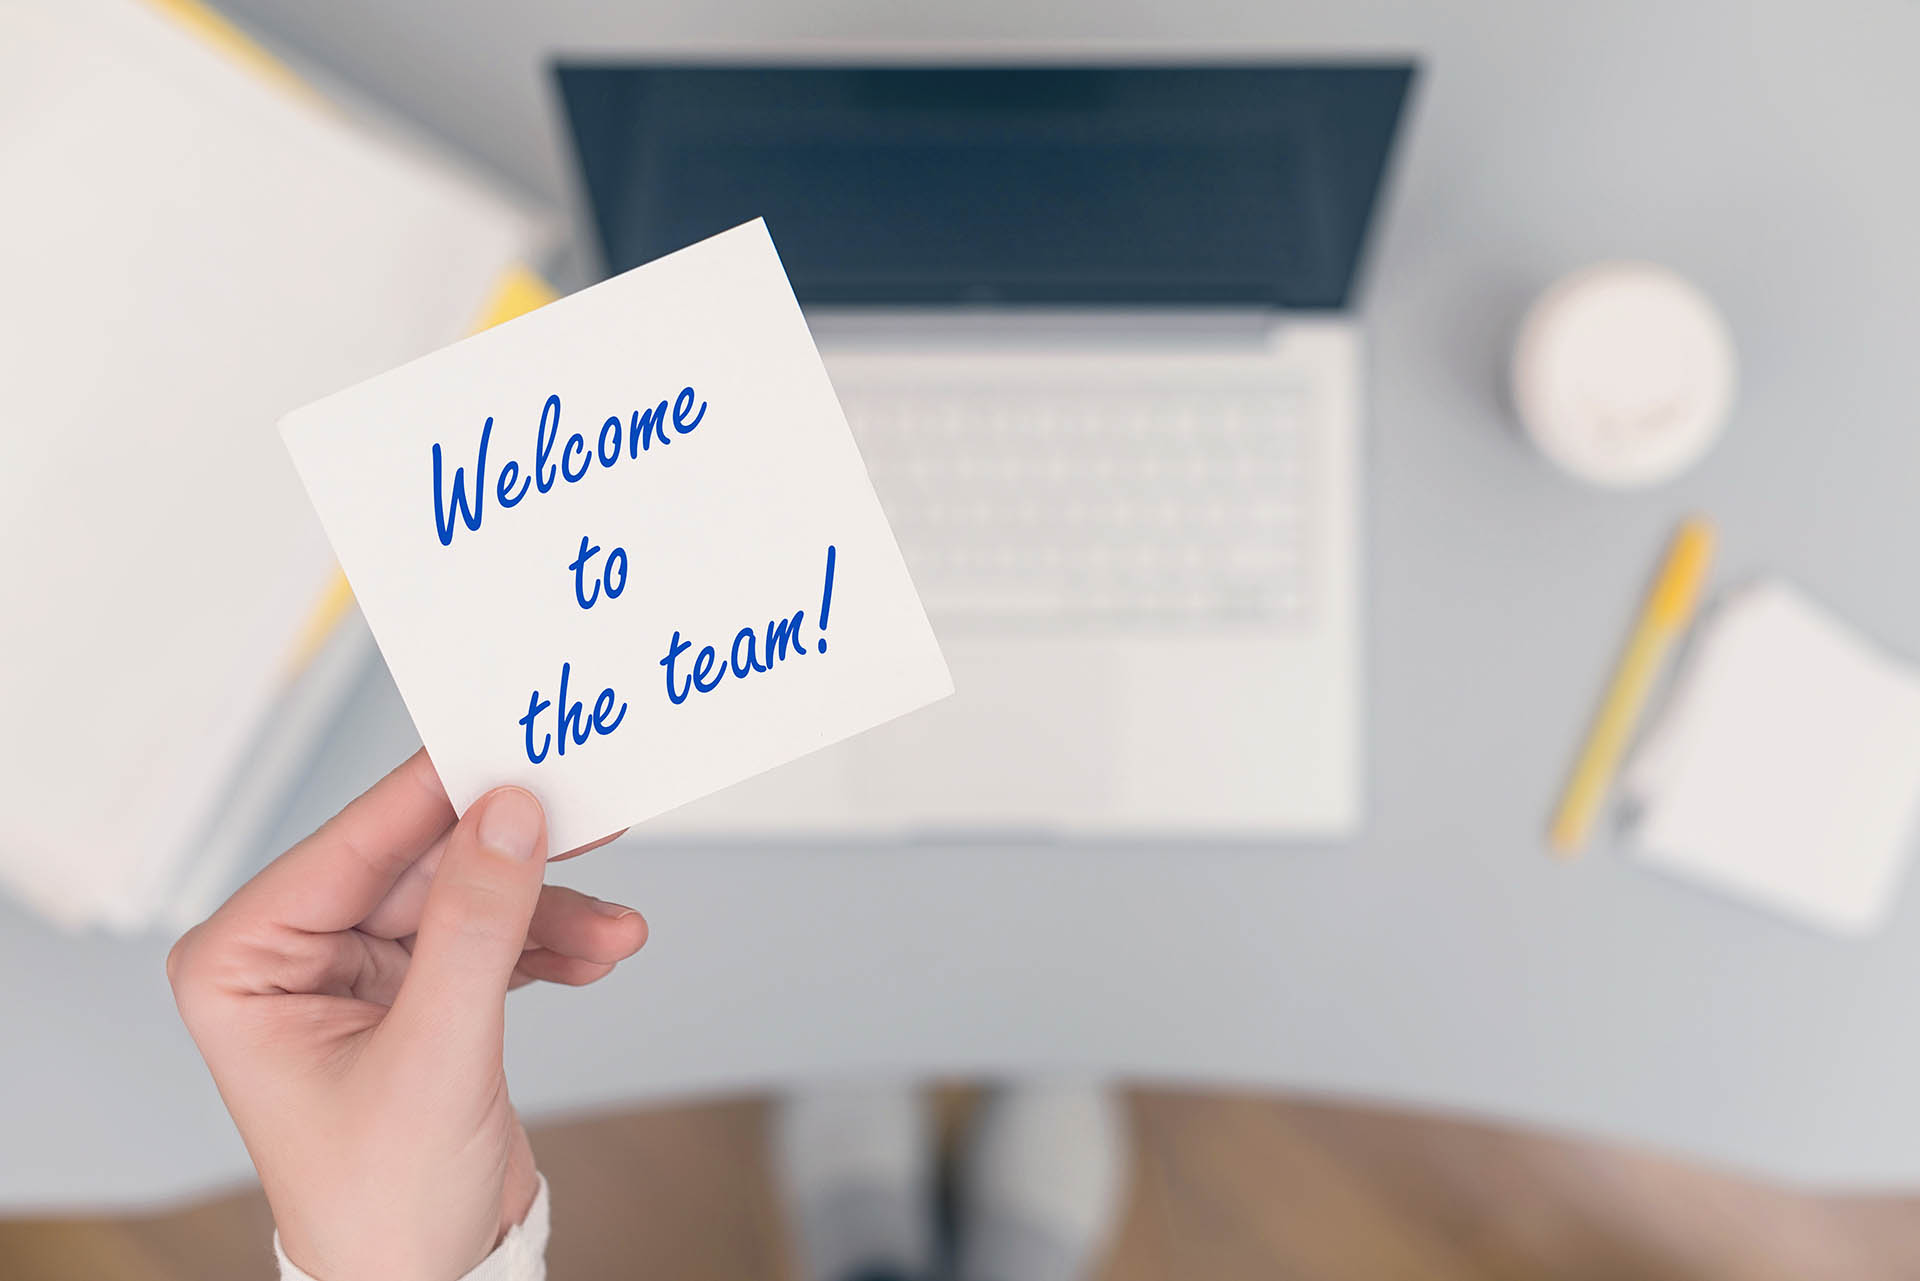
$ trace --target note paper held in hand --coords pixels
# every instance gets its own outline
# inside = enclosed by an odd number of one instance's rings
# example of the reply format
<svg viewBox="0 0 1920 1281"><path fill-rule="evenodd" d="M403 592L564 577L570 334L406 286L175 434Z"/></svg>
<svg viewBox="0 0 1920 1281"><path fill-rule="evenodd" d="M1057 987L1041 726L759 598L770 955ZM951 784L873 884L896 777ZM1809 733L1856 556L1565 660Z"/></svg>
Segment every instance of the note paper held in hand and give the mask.
<svg viewBox="0 0 1920 1281"><path fill-rule="evenodd" d="M525 786L546 804L555 852L590 841L923 706L952 692L948 671L764 224L755 220L286 415L281 432L431 757L458 809L503 783Z"/></svg>

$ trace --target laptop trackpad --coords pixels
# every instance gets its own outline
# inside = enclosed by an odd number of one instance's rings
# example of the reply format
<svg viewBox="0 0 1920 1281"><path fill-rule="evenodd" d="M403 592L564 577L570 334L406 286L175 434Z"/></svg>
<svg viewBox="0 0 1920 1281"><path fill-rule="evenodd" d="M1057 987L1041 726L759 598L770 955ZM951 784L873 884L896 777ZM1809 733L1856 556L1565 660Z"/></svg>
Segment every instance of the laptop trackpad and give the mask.
<svg viewBox="0 0 1920 1281"><path fill-rule="evenodd" d="M1108 809L1123 711L1117 664L1082 636L944 645L957 690L950 698L855 739L847 759L849 795L857 812L897 815L907 826L960 830L1052 825Z"/></svg>

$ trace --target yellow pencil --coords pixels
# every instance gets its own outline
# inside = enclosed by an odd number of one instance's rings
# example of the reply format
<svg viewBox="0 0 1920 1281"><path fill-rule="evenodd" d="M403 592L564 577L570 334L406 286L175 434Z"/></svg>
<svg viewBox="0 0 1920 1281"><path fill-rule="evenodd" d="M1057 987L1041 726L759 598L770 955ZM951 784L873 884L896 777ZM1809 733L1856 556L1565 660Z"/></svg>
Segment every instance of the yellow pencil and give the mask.
<svg viewBox="0 0 1920 1281"><path fill-rule="evenodd" d="M1684 632L1695 612L1712 558L1715 536L1711 523L1696 516L1684 522L1674 536L1566 786L1548 835L1554 852L1564 858L1576 857L1585 845L1654 682L1675 642Z"/></svg>

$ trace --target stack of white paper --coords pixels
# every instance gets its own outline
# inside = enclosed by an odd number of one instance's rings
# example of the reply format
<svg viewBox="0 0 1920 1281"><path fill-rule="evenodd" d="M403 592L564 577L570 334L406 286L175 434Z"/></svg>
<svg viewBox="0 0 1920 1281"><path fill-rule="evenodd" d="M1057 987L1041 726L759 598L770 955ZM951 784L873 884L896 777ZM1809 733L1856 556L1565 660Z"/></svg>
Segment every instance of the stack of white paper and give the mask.
<svg viewBox="0 0 1920 1281"><path fill-rule="evenodd" d="M287 408L444 344L471 326L498 271L530 248L531 222L496 195L203 45L159 12L126 0L43 0L0 7L0 298L0 388L0 541L0 698L12 727L0 740L0 882L62 922L138 927L159 917L187 886L207 881L201 851L230 842L236 820L263 802L233 795L245 765L283 763L295 740L273 710L317 726L329 704L288 687L300 637L335 571L329 550L272 429ZM354 669L337 650L321 667L335 689Z"/></svg>
<svg viewBox="0 0 1920 1281"><path fill-rule="evenodd" d="M1636 840L1644 860L1798 920L1843 933L1865 933L1884 920L1908 856L1920 797L1920 673L1883 655L1785 583L1749 587L1724 603L1704 625L1666 711L1622 778L1626 795L1639 807Z"/></svg>

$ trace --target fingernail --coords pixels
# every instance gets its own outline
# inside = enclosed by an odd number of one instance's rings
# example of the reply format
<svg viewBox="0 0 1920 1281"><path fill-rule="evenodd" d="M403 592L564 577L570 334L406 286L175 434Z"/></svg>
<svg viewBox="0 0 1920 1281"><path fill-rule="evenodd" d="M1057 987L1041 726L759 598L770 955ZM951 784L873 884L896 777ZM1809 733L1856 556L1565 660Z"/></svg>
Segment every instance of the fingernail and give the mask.
<svg viewBox="0 0 1920 1281"><path fill-rule="evenodd" d="M543 813L537 801L525 790L506 787L489 798L479 823L478 838L483 846L503 856L517 860L525 860L533 857L543 826Z"/></svg>
<svg viewBox="0 0 1920 1281"><path fill-rule="evenodd" d="M591 905L593 910L604 916L615 919L621 919L628 916L637 915L634 909L615 903L602 900L595 898Z"/></svg>

